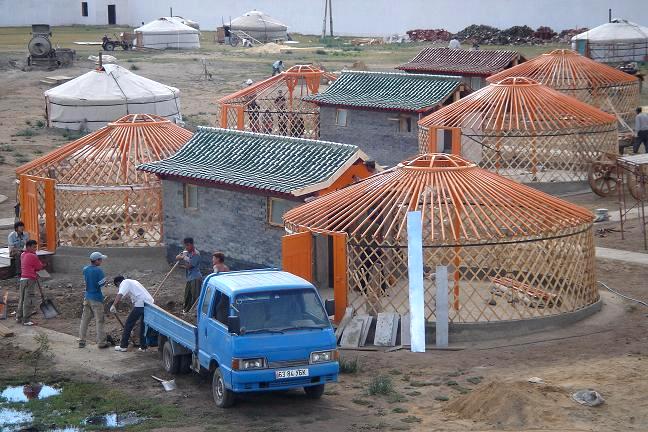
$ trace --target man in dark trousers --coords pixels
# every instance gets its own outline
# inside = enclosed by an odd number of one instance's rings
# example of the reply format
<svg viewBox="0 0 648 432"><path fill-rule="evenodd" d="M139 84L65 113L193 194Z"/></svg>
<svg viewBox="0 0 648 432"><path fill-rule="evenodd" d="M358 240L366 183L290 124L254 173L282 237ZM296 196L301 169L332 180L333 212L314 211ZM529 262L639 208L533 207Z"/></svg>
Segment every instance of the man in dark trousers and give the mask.
<svg viewBox="0 0 648 432"><path fill-rule="evenodd" d="M30 240L28 232L24 231L25 224L21 221L17 221L14 225L14 230L8 236L8 246L12 264L14 267L16 275L20 277L21 271L21 261L20 257L25 248L27 241Z"/></svg>
<svg viewBox="0 0 648 432"><path fill-rule="evenodd" d="M182 253L176 256L176 260L180 262L185 269L186 275L186 284L185 289L183 313L188 313L198 298L199 298L202 280L202 275L200 271L200 263L201 259L200 254L195 248L193 238L188 237L183 240L183 242L185 249Z"/></svg>
<svg viewBox="0 0 648 432"><path fill-rule="evenodd" d="M637 115L635 121L635 131L636 137L633 146L633 153L637 154L640 148L643 143L645 152L648 153L648 113L642 112L642 108L638 107L636 110Z"/></svg>
<svg viewBox="0 0 648 432"><path fill-rule="evenodd" d="M140 344L139 351L146 351L147 347L145 335L144 316L144 302L154 304L154 299L150 294L138 281L131 279L127 279L120 275L114 278L114 284L118 289L118 293L110 309L111 313L117 314L116 306L124 297L128 296L133 304L133 308L127 318L124 327L120 345L115 347L115 351L122 352L128 351L129 338L132 331L137 322L140 321L140 330L139 334Z"/></svg>

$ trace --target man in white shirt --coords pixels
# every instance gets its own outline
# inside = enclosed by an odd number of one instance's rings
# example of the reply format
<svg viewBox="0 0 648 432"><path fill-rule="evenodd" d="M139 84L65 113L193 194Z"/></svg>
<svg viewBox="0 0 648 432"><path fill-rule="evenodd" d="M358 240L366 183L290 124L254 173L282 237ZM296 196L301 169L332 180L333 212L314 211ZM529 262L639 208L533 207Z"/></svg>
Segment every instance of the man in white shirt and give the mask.
<svg viewBox="0 0 648 432"><path fill-rule="evenodd" d="M120 275L114 278L114 284L118 289L118 293L110 309L113 314L117 312L116 306L124 297L128 296L133 303L133 307L124 325L123 334L121 340L120 345L115 347L115 350L121 352L127 352L129 343L130 333L138 321L140 321L140 351L146 351L147 348L145 335L144 316L144 302L154 304L154 299L150 294L138 281L131 279L127 279Z"/></svg>
<svg viewBox="0 0 648 432"><path fill-rule="evenodd" d="M642 112L642 108L638 107L636 110L637 115L635 121L635 140L633 146L633 153L637 154L642 143L644 145L644 149L648 154L648 113Z"/></svg>

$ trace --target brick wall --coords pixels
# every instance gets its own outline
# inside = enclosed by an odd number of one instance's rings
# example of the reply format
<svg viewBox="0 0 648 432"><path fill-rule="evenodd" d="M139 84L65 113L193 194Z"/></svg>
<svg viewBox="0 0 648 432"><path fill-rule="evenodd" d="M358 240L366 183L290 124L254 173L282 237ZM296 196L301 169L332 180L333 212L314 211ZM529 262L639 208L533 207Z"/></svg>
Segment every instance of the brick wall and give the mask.
<svg viewBox="0 0 648 432"><path fill-rule="evenodd" d="M400 113L395 111L378 111L348 110L346 127L336 125L336 107L322 106L320 110L320 139L330 141L357 145L372 159L383 166L393 166L417 154L418 150L417 128L418 114L412 114L412 131L408 133L398 132L398 121L392 120L398 118Z"/></svg>
<svg viewBox="0 0 648 432"><path fill-rule="evenodd" d="M226 264L233 270L267 267L281 267L281 238L284 233L284 228L272 226L267 223L267 197L259 195L205 187L198 187L198 209L185 209L183 198L183 183L165 180L162 183L163 188L164 222L164 240L167 250L167 258L171 261L183 249L182 240L186 237L193 237L196 245L202 256L203 272L211 272L211 254L215 251L222 251L226 256Z"/></svg>

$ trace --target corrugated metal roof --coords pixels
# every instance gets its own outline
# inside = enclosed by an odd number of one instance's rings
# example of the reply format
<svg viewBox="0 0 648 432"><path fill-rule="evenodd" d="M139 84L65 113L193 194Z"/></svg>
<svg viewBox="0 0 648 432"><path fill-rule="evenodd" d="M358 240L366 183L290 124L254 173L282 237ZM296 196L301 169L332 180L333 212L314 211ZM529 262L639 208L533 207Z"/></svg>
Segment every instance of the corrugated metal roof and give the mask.
<svg viewBox="0 0 648 432"><path fill-rule="evenodd" d="M432 108L442 103L458 89L461 80L457 77L434 75L355 71L343 71L340 77L325 92L303 98L318 104L389 110L422 111Z"/></svg>
<svg viewBox="0 0 648 432"><path fill-rule="evenodd" d="M443 48L426 48L419 53L413 60L397 67L397 69L408 71L436 73L453 73L471 75L490 75L501 71L507 68L511 63L517 59L521 62L525 60L518 52L505 50L470 50Z"/></svg>
<svg viewBox="0 0 648 432"><path fill-rule="evenodd" d="M345 170L359 159L366 160L366 155L356 146L331 142L262 134L225 129L200 127L189 142L170 158L157 162L140 165L137 169L163 176L180 177L233 186L263 190L300 196L327 187L341 175Z"/></svg>

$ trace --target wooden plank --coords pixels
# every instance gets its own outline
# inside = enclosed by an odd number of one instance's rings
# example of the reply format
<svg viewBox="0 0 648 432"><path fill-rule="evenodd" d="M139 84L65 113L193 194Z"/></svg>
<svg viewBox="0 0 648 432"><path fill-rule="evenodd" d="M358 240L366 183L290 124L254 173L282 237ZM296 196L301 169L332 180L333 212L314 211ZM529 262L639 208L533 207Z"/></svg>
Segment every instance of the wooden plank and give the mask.
<svg viewBox="0 0 648 432"><path fill-rule="evenodd" d="M0 336L3 337L10 337L14 336L14 332L5 326L1 324L0 325Z"/></svg>

